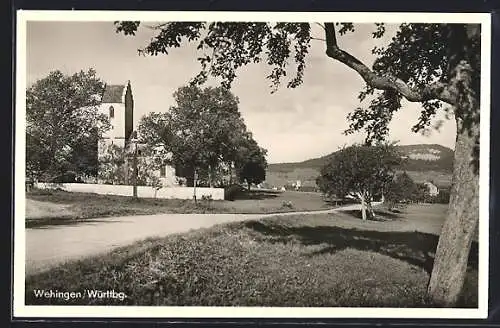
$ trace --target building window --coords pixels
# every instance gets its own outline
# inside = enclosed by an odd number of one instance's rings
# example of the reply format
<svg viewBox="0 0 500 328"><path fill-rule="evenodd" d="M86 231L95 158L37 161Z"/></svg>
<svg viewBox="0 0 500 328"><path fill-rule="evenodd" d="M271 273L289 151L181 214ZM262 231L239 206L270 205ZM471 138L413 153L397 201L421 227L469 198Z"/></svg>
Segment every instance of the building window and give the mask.
<svg viewBox="0 0 500 328"><path fill-rule="evenodd" d="M114 108L115 107L111 106L109 108L109 116L110 118L114 118Z"/></svg>
<svg viewBox="0 0 500 328"><path fill-rule="evenodd" d="M165 177L166 175L166 167L164 166L163 165L160 169L160 177Z"/></svg>

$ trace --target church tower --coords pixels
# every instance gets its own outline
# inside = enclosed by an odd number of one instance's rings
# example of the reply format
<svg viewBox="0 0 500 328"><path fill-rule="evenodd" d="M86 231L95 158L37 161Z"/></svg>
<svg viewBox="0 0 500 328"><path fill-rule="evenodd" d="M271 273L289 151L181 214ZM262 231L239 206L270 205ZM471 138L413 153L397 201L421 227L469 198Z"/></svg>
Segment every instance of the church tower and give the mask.
<svg viewBox="0 0 500 328"><path fill-rule="evenodd" d="M106 152L109 146L115 145L125 150L125 148L129 145L133 130L133 117L134 103L130 81L127 81L127 83L123 85L105 85L102 96L99 108L99 112L104 115L109 119L110 129L104 133L98 144L98 150L99 162L106 154Z"/></svg>
<svg viewBox="0 0 500 328"><path fill-rule="evenodd" d="M103 139L110 144L115 144L121 147L125 147L129 142L133 129L133 113L134 103L130 81L129 81L124 85L106 85L104 90L100 107L100 112L108 117L111 127L103 136Z"/></svg>

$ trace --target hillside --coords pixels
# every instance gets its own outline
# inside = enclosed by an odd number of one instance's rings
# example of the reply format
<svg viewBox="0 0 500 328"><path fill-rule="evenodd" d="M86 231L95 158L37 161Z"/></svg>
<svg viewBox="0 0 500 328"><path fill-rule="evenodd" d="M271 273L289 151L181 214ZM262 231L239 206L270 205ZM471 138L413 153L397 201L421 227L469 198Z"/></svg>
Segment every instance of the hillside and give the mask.
<svg viewBox="0 0 500 328"><path fill-rule="evenodd" d="M436 144L417 144L415 145L400 145L396 146L403 159L401 170L406 170L416 183L432 180L439 186L446 187L451 184L451 175L453 167L453 159L454 153L452 149ZM298 180L302 181L303 186L312 187L316 186L315 181L322 166L326 164L335 153L317 158L295 163L287 163L269 164L266 177L266 183L272 186L278 186L289 185Z"/></svg>

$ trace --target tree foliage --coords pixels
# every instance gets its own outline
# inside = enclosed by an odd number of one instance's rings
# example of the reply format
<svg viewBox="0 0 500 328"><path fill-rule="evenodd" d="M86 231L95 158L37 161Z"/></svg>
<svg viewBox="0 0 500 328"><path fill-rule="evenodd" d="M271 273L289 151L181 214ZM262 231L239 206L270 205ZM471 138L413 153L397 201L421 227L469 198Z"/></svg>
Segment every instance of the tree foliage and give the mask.
<svg viewBox="0 0 500 328"><path fill-rule="evenodd" d="M125 151L122 147L114 144L108 144L101 140L98 159L99 160L98 179L101 183L108 184L124 185L127 184L128 173L126 168L127 158Z"/></svg>
<svg viewBox="0 0 500 328"><path fill-rule="evenodd" d="M162 184L159 175L159 171L162 165L165 165L165 153L160 149L156 149L146 146L139 145L137 152L134 144L130 144L126 149L114 144L108 144L101 140L99 159L98 179L104 184L127 185L133 185L135 177L137 186L150 186L156 189L162 188ZM137 161L137 175L134 171L134 155Z"/></svg>
<svg viewBox="0 0 500 328"><path fill-rule="evenodd" d="M235 161L236 173L241 183L242 182L247 182L249 190L251 185L252 184L258 184L265 181L266 175L267 162L266 158L267 150L260 147L250 134L244 134L238 146L238 152Z"/></svg>
<svg viewBox="0 0 500 328"><path fill-rule="evenodd" d="M394 113L402 107L404 100L421 103L422 111L412 131L424 131L429 128L438 110L449 111L454 116L457 128L453 180L449 209L437 249L435 263L428 288L430 297L435 303L444 306L453 306L458 300L465 278L468 254L474 233L478 223L479 123L481 32L479 24L400 24L397 32L386 47L371 49L376 58L371 68L338 45L338 37L354 31L356 27L353 23L326 22L320 25L324 32L326 56L349 67L366 82L366 88L359 93L360 102L369 102L348 115L350 126L346 134L364 130L367 134L366 143L372 143L387 137L389 123ZM206 81L209 76L220 78L224 87L230 87L240 67L253 63L264 62L270 66L272 72L268 77L274 90L285 76L291 76L286 85L293 88L301 84L305 73L311 40L322 39L311 36L311 23L272 23L250 22L240 23L218 22L168 22L154 27L158 33L140 52L151 55L167 54L171 49L190 42L196 42L201 54L198 59L202 69L192 82L199 83ZM134 35L141 22L116 22L116 31L129 35ZM384 23L377 23L371 38L383 38L386 31Z"/></svg>
<svg viewBox="0 0 500 328"><path fill-rule="evenodd" d="M362 204L362 210L363 218L367 217L364 206L366 204L368 210L368 218L374 218L374 213L371 209L371 202L375 196L382 193L392 181L395 174L395 170L400 162L400 156L393 145L385 144L373 145L355 145L344 148L336 152L327 164L321 169L320 188L325 194L341 198L348 196L356 197Z"/></svg>
<svg viewBox="0 0 500 328"><path fill-rule="evenodd" d="M385 202L388 204L389 209L393 209L395 205L401 202L407 202L414 201L418 200L418 196L419 192L418 187L410 176L405 172L401 172L403 173L396 174L392 180L388 183L384 193Z"/></svg>
<svg viewBox="0 0 500 328"><path fill-rule="evenodd" d="M152 147L162 147L168 154L168 162L177 168L177 175L187 178L189 186L193 184L195 169L198 181L205 181L209 184L222 179L222 173L226 167L236 166L240 173L245 175L244 179L258 181L263 173L253 163L265 164L265 153L252 138L242 118L238 108L238 99L228 90L222 87L214 88L209 87L202 89L196 86L191 85L179 88L174 94L176 105L171 107L167 113L151 113L143 117L140 122L138 131L141 140Z"/></svg>
<svg viewBox="0 0 500 328"><path fill-rule="evenodd" d="M438 109L445 103L452 105L475 100L462 98L463 90L472 91L475 99L479 99L480 65L480 39L479 26L470 24L401 24L387 47L373 47L372 52L376 59L371 69L338 46L336 34L343 35L356 31L353 23L323 23L327 56L339 61L356 71L367 82L366 87L359 95L360 100L373 96L367 108L359 108L348 116L352 123L347 133L365 129L368 135L367 139L382 139L388 134L387 126L394 112L399 109L403 98L413 102L421 102L423 107L419 121L414 125L414 131L419 131L429 126ZM311 40L316 39L312 34L311 23L217 22L170 22L154 26L159 32L152 41L139 51L149 55L168 54L171 49L179 47L189 42L195 42L201 54L198 59L201 65L201 72L192 79L194 83L204 82L210 76L221 79L224 87L230 87L241 67L253 63L266 62L273 70L267 77L275 88L293 70L293 77L287 81L287 86L294 88L303 82ZM117 32L134 36L141 22L115 22ZM385 36L385 24L376 23L372 38L381 38ZM461 112L470 119L478 120L478 112ZM452 79L459 74L458 80ZM450 41L445 43L440 40Z"/></svg>
<svg viewBox="0 0 500 328"><path fill-rule="evenodd" d="M85 71L68 76L59 71L52 71L48 76L37 81L26 90L26 135L27 169L39 178L52 178L69 170L75 171L80 175L96 175L97 140L109 125L106 117L98 112L98 107L104 84L96 77L95 70Z"/></svg>

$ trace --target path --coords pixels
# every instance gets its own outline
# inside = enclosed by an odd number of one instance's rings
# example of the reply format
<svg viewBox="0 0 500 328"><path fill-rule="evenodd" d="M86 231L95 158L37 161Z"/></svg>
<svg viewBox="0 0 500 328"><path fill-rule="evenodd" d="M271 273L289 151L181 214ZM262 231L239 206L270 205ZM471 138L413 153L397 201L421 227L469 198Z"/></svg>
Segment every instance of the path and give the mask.
<svg viewBox="0 0 500 328"><path fill-rule="evenodd" d="M164 214L107 218L103 219L93 219L73 225L66 225L48 226L41 228L26 229L26 273L30 274L41 271L69 260L90 256L111 251L117 247L124 246L151 237L160 237L176 233L186 232L190 230L209 227L223 223L257 219L275 216L283 216L301 214L315 214L330 213L340 210L350 210L359 208L358 203L333 209L317 211L264 214Z"/></svg>

